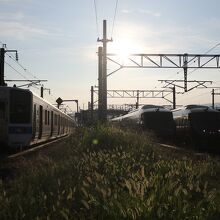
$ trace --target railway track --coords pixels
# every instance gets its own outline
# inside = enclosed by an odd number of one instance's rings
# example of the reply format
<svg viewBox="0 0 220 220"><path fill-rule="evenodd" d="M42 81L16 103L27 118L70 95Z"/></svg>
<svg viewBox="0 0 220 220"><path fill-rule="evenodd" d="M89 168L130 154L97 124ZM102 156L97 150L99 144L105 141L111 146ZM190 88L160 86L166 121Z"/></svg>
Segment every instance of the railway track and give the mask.
<svg viewBox="0 0 220 220"><path fill-rule="evenodd" d="M67 135L67 136L60 137L43 143L37 144L32 147L15 153L11 153L4 156L5 161L6 160L10 160L15 159L22 156L28 155L28 154L36 152L46 147L56 143L60 141L62 141L69 137L71 135Z"/></svg>
<svg viewBox="0 0 220 220"><path fill-rule="evenodd" d="M181 145L181 146L174 145L165 143L156 143L160 146L166 148L189 153L193 153L194 155L202 158L203 157L210 156L215 159L220 160L220 153L218 150L217 152L201 150L198 151L198 150L191 148L193 147L187 148L185 147Z"/></svg>
<svg viewBox="0 0 220 220"><path fill-rule="evenodd" d="M43 155L45 156L49 155L54 152L59 151L62 149L63 145L63 141L65 141L69 136L70 135L53 140L52 140L46 143L42 143L33 147L20 152L15 153L11 154L7 154L1 155L0 162L0 179L5 180L7 180L13 178L17 175L18 171L23 169L27 161L33 161L38 158L39 155Z"/></svg>

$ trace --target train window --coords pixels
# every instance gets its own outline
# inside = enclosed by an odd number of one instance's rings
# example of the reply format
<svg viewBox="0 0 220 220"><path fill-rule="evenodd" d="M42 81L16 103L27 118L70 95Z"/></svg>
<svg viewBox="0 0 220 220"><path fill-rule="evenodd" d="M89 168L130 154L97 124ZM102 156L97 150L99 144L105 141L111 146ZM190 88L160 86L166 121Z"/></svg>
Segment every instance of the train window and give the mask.
<svg viewBox="0 0 220 220"><path fill-rule="evenodd" d="M4 102L0 102L0 119L4 119L5 115L5 103Z"/></svg>
<svg viewBox="0 0 220 220"><path fill-rule="evenodd" d="M45 110L45 125L47 125L47 110Z"/></svg>
<svg viewBox="0 0 220 220"><path fill-rule="evenodd" d="M39 108L39 130L38 137L40 140L42 136L43 124L43 106L40 105Z"/></svg>
<svg viewBox="0 0 220 220"><path fill-rule="evenodd" d="M54 113L55 112L51 111L51 126L53 126L54 122Z"/></svg>
<svg viewBox="0 0 220 220"><path fill-rule="evenodd" d="M36 137L35 136L36 130L36 104L34 104L33 115L33 129L32 138Z"/></svg>
<svg viewBox="0 0 220 220"><path fill-rule="evenodd" d="M57 124L57 116L58 115L54 114L54 121L55 127Z"/></svg>
<svg viewBox="0 0 220 220"><path fill-rule="evenodd" d="M31 93L27 92L28 91L11 90L10 93L10 123L30 123L31 119Z"/></svg>
<svg viewBox="0 0 220 220"><path fill-rule="evenodd" d="M50 123L50 112L48 110L48 126Z"/></svg>

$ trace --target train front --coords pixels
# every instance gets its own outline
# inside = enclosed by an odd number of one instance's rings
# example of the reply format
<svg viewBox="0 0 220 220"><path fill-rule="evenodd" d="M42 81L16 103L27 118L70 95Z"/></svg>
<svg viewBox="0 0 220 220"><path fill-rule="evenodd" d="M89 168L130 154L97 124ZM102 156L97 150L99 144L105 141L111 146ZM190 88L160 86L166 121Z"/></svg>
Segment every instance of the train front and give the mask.
<svg viewBox="0 0 220 220"><path fill-rule="evenodd" d="M192 109L190 114L189 112L189 119L191 128L191 132L192 132L194 136L200 137L204 139L218 141L220 137L220 112L217 111L209 108L207 107L208 108Z"/></svg>
<svg viewBox="0 0 220 220"><path fill-rule="evenodd" d="M175 133L175 124L173 119L172 112L169 110L159 106L160 107L151 108L147 109L143 109L143 111L141 115L141 118L144 129L151 130L156 134L159 136L166 137L172 137Z"/></svg>
<svg viewBox="0 0 220 220"><path fill-rule="evenodd" d="M6 146L13 147L20 147L25 146L29 144L32 138L32 113L31 115L32 109L32 95L30 91L16 88L8 87L0 87L0 142Z"/></svg>
<svg viewBox="0 0 220 220"><path fill-rule="evenodd" d="M7 106L8 100L8 94L6 89L5 91L5 87L0 87L0 146L3 146L7 144L7 124L8 116L7 112L8 104Z"/></svg>

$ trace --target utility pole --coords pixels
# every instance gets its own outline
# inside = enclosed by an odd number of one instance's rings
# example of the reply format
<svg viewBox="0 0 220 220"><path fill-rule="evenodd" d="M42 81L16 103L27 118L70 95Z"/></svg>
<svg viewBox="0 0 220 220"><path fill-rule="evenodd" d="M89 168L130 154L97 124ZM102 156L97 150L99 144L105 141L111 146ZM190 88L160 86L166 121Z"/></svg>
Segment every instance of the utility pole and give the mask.
<svg viewBox="0 0 220 220"><path fill-rule="evenodd" d="M98 50L98 119L101 120L103 119L103 108L104 110L103 101L104 101L103 98L104 94L103 96L103 52L102 47L99 47Z"/></svg>
<svg viewBox="0 0 220 220"><path fill-rule="evenodd" d="M6 86L7 84L5 83L4 76L4 70L5 54L7 52L15 52L16 54L16 61L18 61L18 57L17 50L5 50L4 46L3 48L0 48L0 86Z"/></svg>
<svg viewBox="0 0 220 220"><path fill-rule="evenodd" d="M92 85L91 87L91 102L90 106L91 114L91 120L93 123L93 118L94 104L94 89Z"/></svg>
<svg viewBox="0 0 220 220"><path fill-rule="evenodd" d="M2 48L0 50L0 86L5 86L4 77L4 58L5 50L6 49Z"/></svg>
<svg viewBox="0 0 220 220"><path fill-rule="evenodd" d="M183 56L183 62L184 76L184 89L186 93L187 91L187 68L188 60L188 56L189 55L185 54Z"/></svg>
<svg viewBox="0 0 220 220"><path fill-rule="evenodd" d="M103 106L100 108L102 108L100 112L99 110L99 114L101 113L100 117L101 121L106 121L107 119L107 43L110 41L112 41L112 38L111 40L107 39L107 29L106 20L103 20L103 39L100 40L99 37L97 41L103 43L102 52L102 60L101 62L101 58L99 58L99 65L102 65L102 78L101 82L102 86L100 88L99 86L99 91L102 98L101 99L103 102L101 106ZM100 56L100 54L98 55Z"/></svg>
<svg viewBox="0 0 220 220"><path fill-rule="evenodd" d="M40 95L43 99L43 93L44 89L42 85L41 88L41 95Z"/></svg>
<svg viewBox="0 0 220 220"><path fill-rule="evenodd" d="M214 102L215 104L214 100L215 92L214 94L214 89L212 89L212 94L211 92L212 96L212 107L214 110Z"/></svg>
<svg viewBox="0 0 220 220"><path fill-rule="evenodd" d="M176 89L174 85L172 89L173 91L173 109L177 108L176 107Z"/></svg>
<svg viewBox="0 0 220 220"><path fill-rule="evenodd" d="M48 90L50 95L50 89L46 88L45 89L42 85L41 87L41 92L40 97L44 98L43 97L44 95L44 90Z"/></svg>
<svg viewBox="0 0 220 220"><path fill-rule="evenodd" d="M137 90L137 96L136 109L138 109L139 105L139 90Z"/></svg>

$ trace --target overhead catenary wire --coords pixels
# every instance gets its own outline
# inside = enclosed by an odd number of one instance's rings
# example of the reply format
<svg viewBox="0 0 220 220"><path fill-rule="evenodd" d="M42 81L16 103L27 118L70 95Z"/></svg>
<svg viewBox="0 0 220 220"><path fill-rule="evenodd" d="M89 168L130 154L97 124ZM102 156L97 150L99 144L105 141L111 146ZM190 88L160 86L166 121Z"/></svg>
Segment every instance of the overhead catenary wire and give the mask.
<svg viewBox="0 0 220 220"><path fill-rule="evenodd" d="M204 53L202 54L206 55L207 54L213 50L217 47L220 46L220 42L218 43L209 49ZM170 78L177 75L184 70L181 70L173 74L166 78ZM198 70L200 68L196 68L192 70L193 71L188 72L188 75ZM187 62L187 64L191 64L189 63L194 62L197 60L194 60L190 62ZM158 87L159 83L153 88L156 89Z"/></svg>
<svg viewBox="0 0 220 220"><path fill-rule="evenodd" d="M204 53L204 55L208 54L210 52L216 48L216 47L220 46L220 43L217 43L216 45L212 47ZM188 75L196 71L197 70L199 69L197 68L193 70L188 73ZM193 62L197 62L195 61L197 60L193 61ZM197 59L198 61L198 58Z"/></svg>
<svg viewBox="0 0 220 220"><path fill-rule="evenodd" d="M5 65L6 64L12 69L25 79L28 80L26 76L24 76L21 72L16 69L11 65L5 61Z"/></svg>
<svg viewBox="0 0 220 220"><path fill-rule="evenodd" d="M18 65L27 73L28 73L36 79L40 81L37 77L25 68L21 63L17 61L15 57L12 55L10 55L6 53L6 55ZM6 61L5 60L5 64L8 66L23 78L26 80L31 82L32 81L28 79L23 73L16 69L16 68ZM37 88L35 84L34 84L30 86L34 89L35 89L39 90L38 86ZM52 94L50 92L49 96L50 94L51 98L55 100L56 102L56 97ZM70 111L73 111L69 106L68 107ZM0 44L5 45L1 42L0 40ZM26 85L26 86L30 87L27 85ZM6 48L7 50L7 47Z"/></svg>
<svg viewBox="0 0 220 220"><path fill-rule="evenodd" d="M6 53L5 54L19 66L27 73L36 79L39 80L39 79L26 68L12 55L10 53L10 56L7 52L7 48L6 44L4 44L0 41L1 44L4 45L5 49L6 49ZM21 76L26 79L28 80L26 76L24 76L21 72L16 69L11 65L9 63L5 62L9 67L10 65L10 69L11 68Z"/></svg>
<svg viewBox="0 0 220 220"><path fill-rule="evenodd" d="M96 25L97 37L99 37L99 33L98 20L97 7L96 0L93 0L95 13Z"/></svg>
<svg viewBox="0 0 220 220"><path fill-rule="evenodd" d="M39 80L39 79L26 68L18 61L12 56L6 53L7 56L11 59L18 65L27 73L36 79Z"/></svg>
<svg viewBox="0 0 220 220"><path fill-rule="evenodd" d="M115 24L116 17L118 5L118 0L116 0L115 8L114 12L113 23L112 27L111 38L113 37L113 33Z"/></svg>

